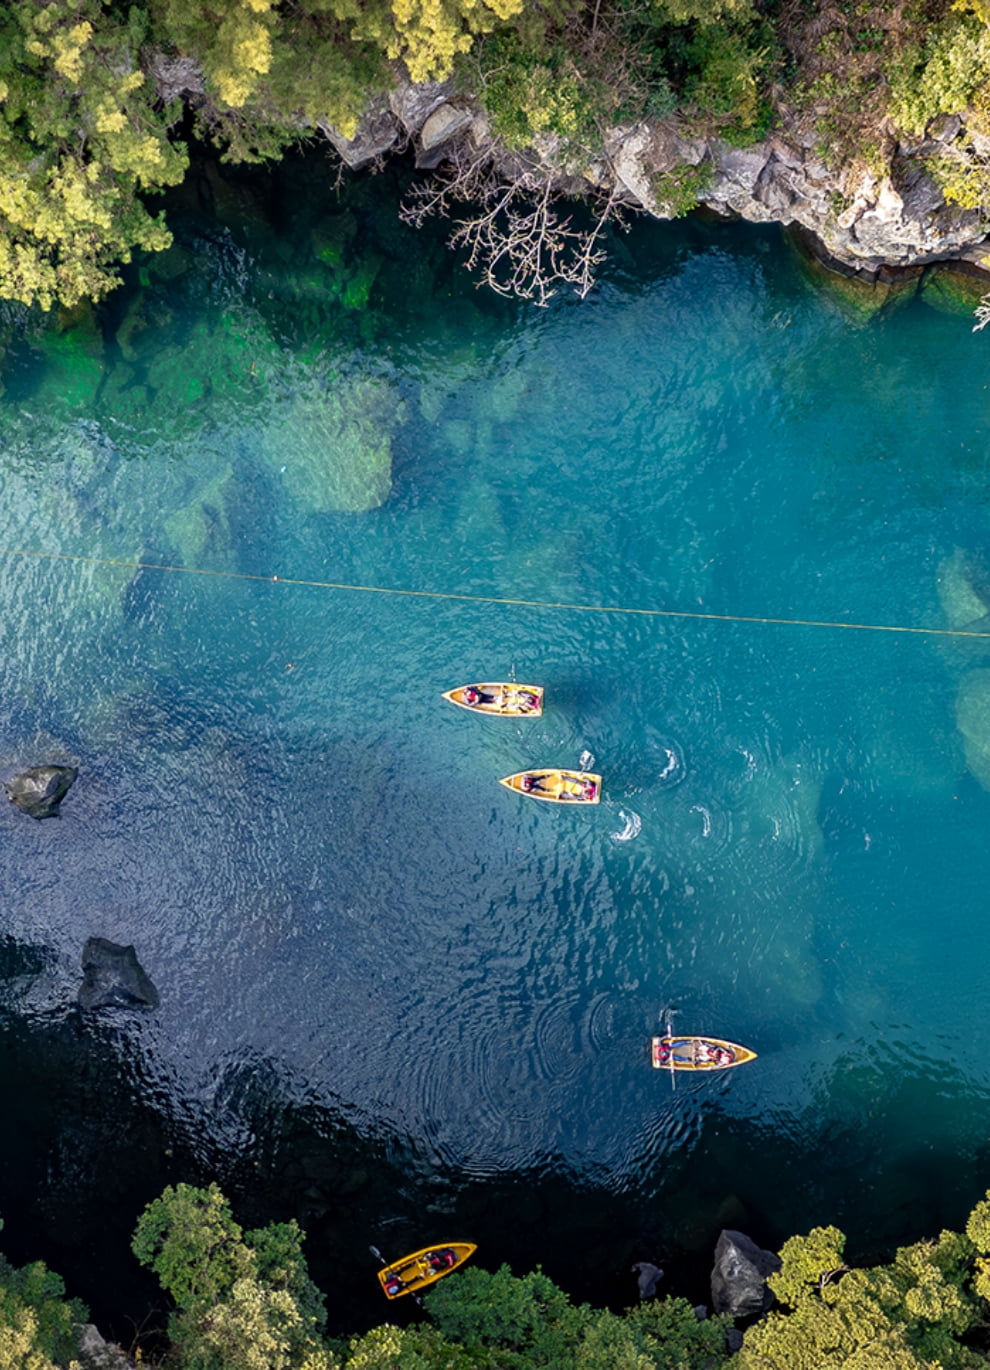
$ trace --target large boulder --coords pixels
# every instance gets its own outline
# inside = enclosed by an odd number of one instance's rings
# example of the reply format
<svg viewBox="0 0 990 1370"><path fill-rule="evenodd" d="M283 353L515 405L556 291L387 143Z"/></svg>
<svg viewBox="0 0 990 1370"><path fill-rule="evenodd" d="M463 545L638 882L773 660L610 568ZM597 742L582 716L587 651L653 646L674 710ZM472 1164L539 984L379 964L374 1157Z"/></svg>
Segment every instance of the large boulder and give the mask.
<svg viewBox="0 0 990 1370"><path fill-rule="evenodd" d="M780 1270L782 1261L775 1253L761 1249L748 1237L736 1231L722 1230L717 1244L711 1280L713 1306L716 1314L727 1314L735 1318L759 1314L767 1311L775 1299L766 1282L768 1276Z"/></svg>
<svg viewBox="0 0 990 1370"><path fill-rule="evenodd" d="M107 1007L140 1008L156 1008L159 1002L159 993L139 963L133 945L123 946L103 938L93 937L86 942L82 960L84 979L78 995L78 1003L82 1008L91 1009Z"/></svg>
<svg viewBox="0 0 990 1370"><path fill-rule="evenodd" d="M332 125L325 120L318 121L316 127L331 143L350 170L357 171L376 161L396 146L403 136L402 126L390 107L387 95L383 94L373 98L353 130L346 132Z"/></svg>
<svg viewBox="0 0 990 1370"><path fill-rule="evenodd" d="M22 811L37 819L58 815L58 806L76 779L78 772L77 767L64 765L43 765L28 768L4 784L10 801Z"/></svg>
<svg viewBox="0 0 990 1370"><path fill-rule="evenodd" d="M392 435L406 415L399 391L386 380L347 376L325 384L314 377L294 394L271 408L269 420L261 432L261 452L272 473L302 513L363 512L383 505L391 491Z"/></svg>
<svg viewBox="0 0 990 1370"><path fill-rule="evenodd" d="M658 1284L664 1273L662 1269L651 1263L645 1262L636 1262L631 1268L632 1272L637 1274L639 1299L647 1299L655 1296Z"/></svg>

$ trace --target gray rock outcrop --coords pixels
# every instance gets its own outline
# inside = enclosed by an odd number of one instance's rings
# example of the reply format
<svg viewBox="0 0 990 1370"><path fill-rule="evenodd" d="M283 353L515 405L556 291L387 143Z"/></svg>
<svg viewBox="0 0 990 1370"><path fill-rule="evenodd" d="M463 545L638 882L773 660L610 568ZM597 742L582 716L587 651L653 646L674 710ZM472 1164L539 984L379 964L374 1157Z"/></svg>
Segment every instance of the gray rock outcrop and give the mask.
<svg viewBox="0 0 990 1370"><path fill-rule="evenodd" d="M549 181L571 194L583 188L612 193L616 198L661 219L683 211L664 195L664 175L683 167L704 169L699 202L720 214L757 223L774 222L806 231L820 244L822 257L872 278L880 271L954 260L981 267L987 230L982 212L948 204L925 168L928 160L948 151L964 135L976 148L983 136L956 114L932 122L923 138L898 143L887 175L858 162L832 167L822 161L818 128L797 112L781 109L778 130L743 149L690 128L676 116L615 127L608 133L600 156L588 167L568 166L560 141L546 136L526 151L527 177L537 187ZM356 129L346 134L325 120L316 126L351 170L359 170L411 145L420 169L432 169L458 152L489 157L509 180L518 175L519 157L490 136L484 107L451 81L414 83L397 67L392 88L374 95ZM195 62L159 52L146 57L146 68L164 102L179 97L196 107L206 98L202 72Z"/></svg>
<svg viewBox="0 0 990 1370"><path fill-rule="evenodd" d="M655 1296L658 1284L664 1273L662 1269L653 1264L645 1262L636 1262L631 1268L633 1273L637 1273L639 1295L640 1299L647 1299Z"/></svg>
<svg viewBox="0 0 990 1370"><path fill-rule="evenodd" d="M781 1269L781 1260L775 1253L761 1249L748 1237L739 1232L724 1230L720 1235L715 1252L715 1262L711 1277L712 1299L715 1312L727 1314L735 1318L759 1314L766 1311L772 1305L774 1298L766 1283L767 1277Z"/></svg>
<svg viewBox="0 0 990 1370"><path fill-rule="evenodd" d="M664 175L684 166L708 169L699 202L720 214L757 223L775 222L805 230L821 245L822 256L870 277L886 268L916 266L953 260L981 263L987 227L979 211L949 205L924 168L924 160L949 146L959 134L960 119L946 119L919 145L900 144L889 177L861 165L832 169L819 156L820 135L795 121L750 147L738 148L718 138L703 138L674 118L617 127L607 137L602 157L582 174L586 188L613 192L617 199L662 219L680 210L664 196ZM419 168L432 168L459 149L476 156L482 141L508 179L518 174L518 157L479 132L488 128L483 108L445 83L420 87L400 80L386 104L374 104L352 140L324 130L351 168L362 166L411 139ZM571 192L578 181L574 169L563 166L552 138L529 150L526 161L535 184L549 180Z"/></svg>
<svg viewBox="0 0 990 1370"><path fill-rule="evenodd" d="M77 1358L82 1370L136 1370L135 1364L131 1359L118 1345L106 1342L94 1324L84 1324L78 1328Z"/></svg>
<svg viewBox="0 0 990 1370"><path fill-rule="evenodd" d="M11 803L24 812L37 819L57 815L60 803L76 779L78 772L77 767L64 765L44 765L28 768L4 784Z"/></svg>
<svg viewBox="0 0 990 1370"><path fill-rule="evenodd" d="M78 1004L85 1009L95 1009L109 1007L135 1008L156 1008L159 1002L158 991L139 963L133 945L122 946L106 939L93 937L86 942L82 958L83 982L78 994Z"/></svg>

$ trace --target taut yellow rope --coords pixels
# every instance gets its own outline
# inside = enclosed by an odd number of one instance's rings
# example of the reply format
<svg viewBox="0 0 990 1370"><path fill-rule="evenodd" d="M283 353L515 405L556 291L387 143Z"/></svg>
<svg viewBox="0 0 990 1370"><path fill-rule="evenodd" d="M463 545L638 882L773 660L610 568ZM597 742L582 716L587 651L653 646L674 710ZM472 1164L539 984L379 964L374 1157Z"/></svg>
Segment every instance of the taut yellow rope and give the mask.
<svg viewBox="0 0 990 1370"><path fill-rule="evenodd" d="M451 592L346 583L277 575L268 576L236 571L223 571L86 555L0 548L0 556L27 558L146 570L357 593L549 610L736 623L911 634L945 638L990 639L990 631L896 625L735 614L722 614L704 611L589 604Z"/></svg>

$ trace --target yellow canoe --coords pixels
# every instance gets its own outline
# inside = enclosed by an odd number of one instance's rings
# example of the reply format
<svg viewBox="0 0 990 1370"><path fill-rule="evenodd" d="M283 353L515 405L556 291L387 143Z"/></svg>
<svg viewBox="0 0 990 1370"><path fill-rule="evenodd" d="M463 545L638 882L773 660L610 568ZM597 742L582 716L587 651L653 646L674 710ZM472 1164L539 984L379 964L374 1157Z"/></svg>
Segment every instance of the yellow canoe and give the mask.
<svg viewBox="0 0 990 1370"><path fill-rule="evenodd" d="M727 1069L757 1059L757 1053L747 1048L725 1040L698 1036L668 1036L652 1037L652 1063L655 1068L677 1071L710 1071Z"/></svg>
<svg viewBox="0 0 990 1370"><path fill-rule="evenodd" d="M544 692L542 687L505 682L491 682L466 685L444 692L442 697L457 706L476 712L501 716L541 716Z"/></svg>
<svg viewBox="0 0 990 1370"><path fill-rule="evenodd" d="M452 1242L444 1245L426 1248L406 1256L377 1272L383 1291L388 1299L393 1299L422 1290L459 1267L477 1250L476 1244L465 1242Z"/></svg>
<svg viewBox="0 0 990 1370"><path fill-rule="evenodd" d="M500 784L517 792L533 798L550 802L596 804L600 802L602 781L601 776L592 773L562 769L534 769L520 772L500 779Z"/></svg>

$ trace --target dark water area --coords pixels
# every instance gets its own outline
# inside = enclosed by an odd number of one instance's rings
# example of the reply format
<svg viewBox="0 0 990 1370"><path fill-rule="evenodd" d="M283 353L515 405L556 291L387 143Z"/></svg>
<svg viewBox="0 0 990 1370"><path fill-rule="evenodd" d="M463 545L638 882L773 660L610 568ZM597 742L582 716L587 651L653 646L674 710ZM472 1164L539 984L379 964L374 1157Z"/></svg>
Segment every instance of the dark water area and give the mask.
<svg viewBox="0 0 990 1370"><path fill-rule="evenodd" d="M990 640L813 626L825 622L986 631L990 589L987 339L919 298L865 323L812 283L779 230L692 220L616 233L603 283L590 298L538 310L477 291L437 228L417 233L397 220L407 168L346 180L316 151L269 173L204 165L167 204L176 247L133 267L112 299L53 328L8 312L0 405L0 779L26 764L67 760L81 772L56 821L0 809L0 1212L10 1259L45 1258L122 1342L161 1300L127 1250L137 1213L169 1183L219 1181L245 1226L298 1217L335 1332L359 1331L385 1317L367 1244L393 1255L437 1241L476 1240L483 1266L542 1267L576 1298L620 1307L634 1298L633 1260L665 1265L668 1289L702 1302L719 1228L738 1227L768 1247L822 1222L844 1229L852 1261L889 1259L895 1245L959 1225L990 1183L985 894L990 878ZM78 1009L82 946L93 935L133 946L162 997L155 1012ZM649 1066L649 1039L668 1003L681 1030L730 1037L760 1053L751 1066L676 1086ZM496 783L526 765L584 765L603 773L604 803L578 813L530 802ZM475 719L440 700L442 689L511 675L547 687L542 719ZM573 611L559 604L675 611L676 617ZM461 600L374 593L341 585L475 597Z"/></svg>

